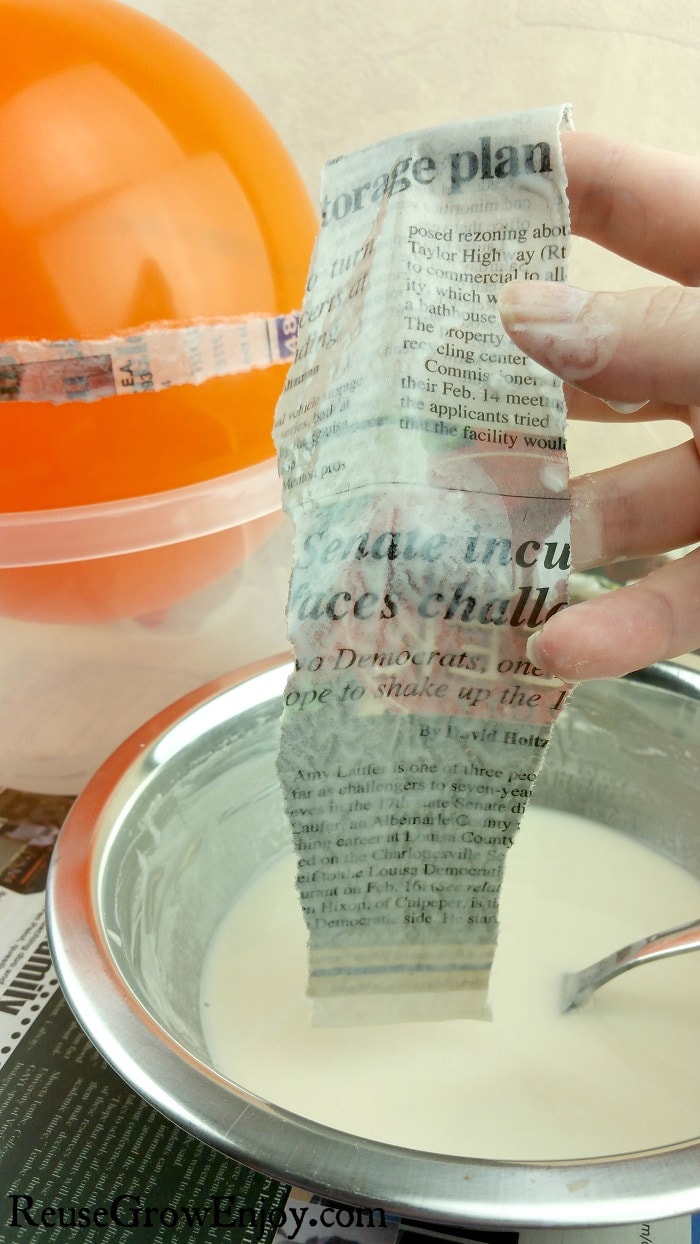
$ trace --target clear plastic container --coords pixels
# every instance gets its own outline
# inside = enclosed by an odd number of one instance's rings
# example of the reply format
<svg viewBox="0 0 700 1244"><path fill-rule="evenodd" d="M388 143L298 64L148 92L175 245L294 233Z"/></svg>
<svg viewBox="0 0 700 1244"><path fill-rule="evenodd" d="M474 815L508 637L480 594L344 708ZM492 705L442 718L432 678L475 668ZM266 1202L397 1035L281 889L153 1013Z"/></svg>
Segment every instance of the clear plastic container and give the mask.
<svg viewBox="0 0 700 1244"><path fill-rule="evenodd" d="M133 730L166 704L223 673L286 648L285 606L291 556L291 534L280 507L280 486L274 459L233 474L168 492L99 505L0 516L0 785L49 793L76 794L103 759Z"/></svg>

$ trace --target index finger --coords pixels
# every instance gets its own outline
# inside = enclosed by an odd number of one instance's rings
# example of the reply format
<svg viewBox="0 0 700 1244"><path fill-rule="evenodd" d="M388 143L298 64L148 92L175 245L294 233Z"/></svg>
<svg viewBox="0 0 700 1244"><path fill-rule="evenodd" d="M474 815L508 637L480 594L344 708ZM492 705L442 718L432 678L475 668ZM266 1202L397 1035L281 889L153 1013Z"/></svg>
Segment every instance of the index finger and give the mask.
<svg viewBox="0 0 700 1244"><path fill-rule="evenodd" d="M562 146L566 170L573 231L642 266L686 285L700 285L700 162L692 157L635 144L623 144L599 135L570 131L562 134Z"/></svg>

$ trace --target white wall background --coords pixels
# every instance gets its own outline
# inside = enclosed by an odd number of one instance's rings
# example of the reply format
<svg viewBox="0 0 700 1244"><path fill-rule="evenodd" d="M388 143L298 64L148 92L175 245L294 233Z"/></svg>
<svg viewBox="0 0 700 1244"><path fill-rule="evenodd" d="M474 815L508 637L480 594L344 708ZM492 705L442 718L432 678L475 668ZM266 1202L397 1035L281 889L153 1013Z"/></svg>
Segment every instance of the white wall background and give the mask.
<svg viewBox="0 0 700 1244"><path fill-rule="evenodd" d="M321 167L330 156L404 130L543 104L571 101L577 127L700 156L700 4L693 0L468 0L129 0L133 7L166 23L215 59L253 98L286 143L316 201ZM571 439L572 468L577 472L639 454L688 435L678 424L599 430L595 424L575 427ZM571 279L592 287L629 288L649 281L646 275L580 241L574 246Z"/></svg>

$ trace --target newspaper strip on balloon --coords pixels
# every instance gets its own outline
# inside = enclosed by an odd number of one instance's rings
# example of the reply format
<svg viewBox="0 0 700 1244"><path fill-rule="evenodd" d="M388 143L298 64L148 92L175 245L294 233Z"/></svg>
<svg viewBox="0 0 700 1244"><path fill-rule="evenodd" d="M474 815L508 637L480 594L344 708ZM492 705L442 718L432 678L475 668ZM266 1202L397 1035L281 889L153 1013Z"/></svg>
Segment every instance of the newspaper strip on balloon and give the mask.
<svg viewBox="0 0 700 1244"><path fill-rule="evenodd" d="M297 341L298 313L293 311L285 315L238 318L213 322L198 321L183 325L157 324L101 340L68 339L63 341L0 341L0 402L90 402L108 397L158 391L182 384L200 384L217 377L228 376L292 361Z"/></svg>
<svg viewBox="0 0 700 1244"><path fill-rule="evenodd" d="M559 129L571 125L567 106L408 134L331 161L323 180L323 221L301 314L297 354L277 410L275 433L286 509L294 521L295 554L288 603L288 630L297 663L284 696L279 771L298 858L298 888L309 932L309 987L315 1023L374 1023L462 1016L488 1018L488 979L498 935L498 904L505 859L544 757L550 731L569 690L532 665L524 650L531 631L566 604L570 516L562 383L522 355L502 329L496 299L511 280L565 280L569 221Z"/></svg>

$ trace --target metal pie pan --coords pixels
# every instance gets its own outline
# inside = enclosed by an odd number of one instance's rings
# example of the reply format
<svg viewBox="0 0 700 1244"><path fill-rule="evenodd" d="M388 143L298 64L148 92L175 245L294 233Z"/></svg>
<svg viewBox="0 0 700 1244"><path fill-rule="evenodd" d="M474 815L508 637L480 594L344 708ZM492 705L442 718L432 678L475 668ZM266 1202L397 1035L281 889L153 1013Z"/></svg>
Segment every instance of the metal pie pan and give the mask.
<svg viewBox="0 0 700 1244"><path fill-rule="evenodd" d="M279 656L212 683L164 710L128 739L97 772L75 804L56 846L47 892L47 923L56 969L69 1004L93 1043L124 1080L159 1111L206 1143L255 1168L331 1198L429 1220L503 1228L613 1225L677 1216L700 1208L700 1139L679 1138L678 1144L636 1154L597 1156L585 1161L503 1162L419 1152L344 1133L293 1114L225 1078L211 1065L199 1023L197 973L204 947L230 899L232 876L250 877L278 843L260 848L276 800L274 762L282 693L291 665ZM700 675L676 665L659 665L625 679L580 686L573 695L570 714L538 782L538 798L548 804L599 816L602 803L613 826L633 832L700 875L697 793L700 775ZM659 812L674 807L674 840L658 840ZM649 784L648 739L659 753L652 789ZM610 747L610 733L623 723L625 740ZM640 785L639 806L630 808L630 793Z"/></svg>

